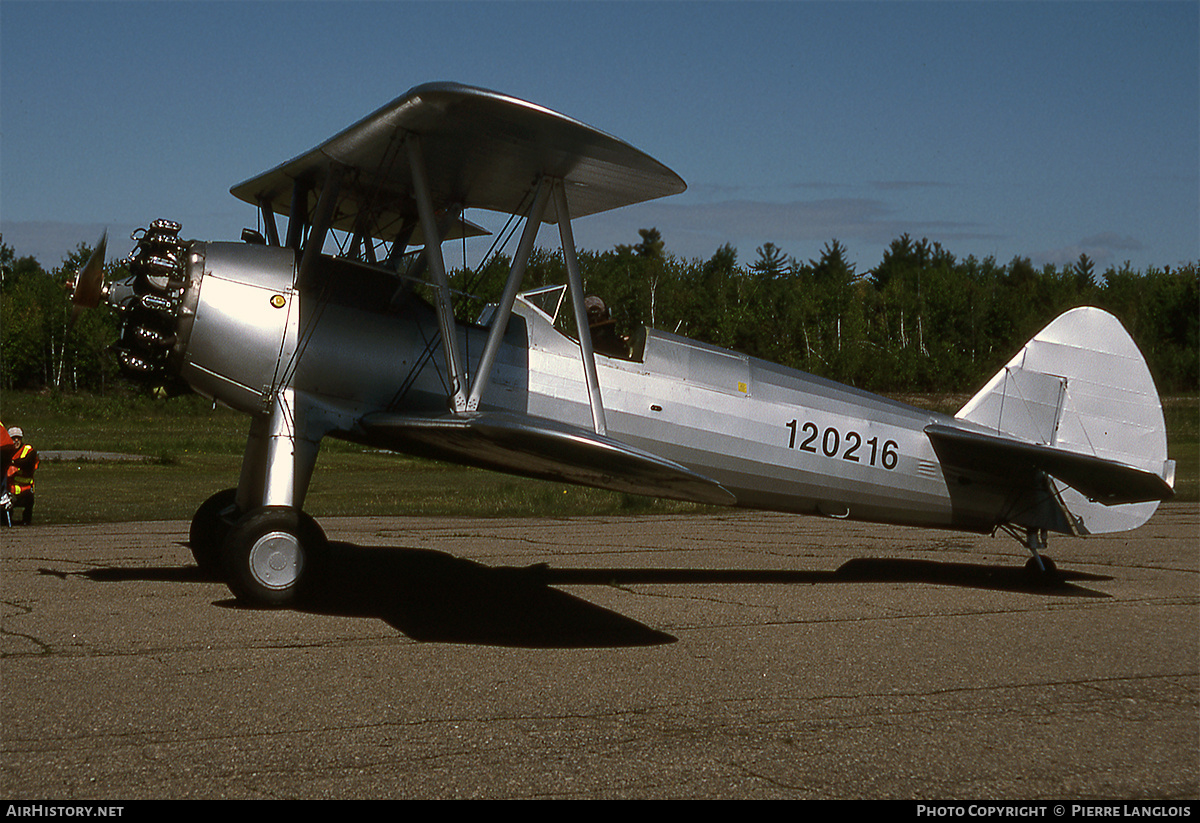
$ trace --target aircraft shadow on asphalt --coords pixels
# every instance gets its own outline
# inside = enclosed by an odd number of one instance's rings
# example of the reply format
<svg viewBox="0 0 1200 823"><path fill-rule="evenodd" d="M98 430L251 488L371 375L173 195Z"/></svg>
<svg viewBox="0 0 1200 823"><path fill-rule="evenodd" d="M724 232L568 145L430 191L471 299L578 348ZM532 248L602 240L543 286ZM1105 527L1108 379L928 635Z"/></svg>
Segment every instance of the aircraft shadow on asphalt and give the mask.
<svg viewBox="0 0 1200 823"><path fill-rule="evenodd" d="M569 585L623 586L627 585L764 584L922 583L1058 597L1110 597L1074 581L1111 581L1111 577L1059 569L1057 581L1049 584L1034 579L1023 567L909 559L855 558L833 571L812 571L660 568L610 568L564 569L541 564L527 567L488 566L438 551L400 547L365 547L341 541L329 545L329 566L320 583L297 608L312 613L382 619L413 640L537 648L624 647L672 643L677 638L553 587ZM171 582L197 582L205 579L196 567L148 569L104 568L81 573L97 581L156 580ZM221 606L241 607L236 600L219 601Z"/></svg>

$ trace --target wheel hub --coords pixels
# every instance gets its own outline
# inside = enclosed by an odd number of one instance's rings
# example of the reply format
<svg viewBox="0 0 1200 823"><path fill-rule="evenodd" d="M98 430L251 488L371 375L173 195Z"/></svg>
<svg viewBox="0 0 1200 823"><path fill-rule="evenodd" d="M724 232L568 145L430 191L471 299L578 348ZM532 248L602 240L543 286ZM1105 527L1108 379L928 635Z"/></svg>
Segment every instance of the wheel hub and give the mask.
<svg viewBox="0 0 1200 823"><path fill-rule="evenodd" d="M272 531L262 536L254 543L249 556L251 573L257 582L269 589L284 589L294 584L300 577L303 565L303 552L297 538L293 535L283 531Z"/></svg>

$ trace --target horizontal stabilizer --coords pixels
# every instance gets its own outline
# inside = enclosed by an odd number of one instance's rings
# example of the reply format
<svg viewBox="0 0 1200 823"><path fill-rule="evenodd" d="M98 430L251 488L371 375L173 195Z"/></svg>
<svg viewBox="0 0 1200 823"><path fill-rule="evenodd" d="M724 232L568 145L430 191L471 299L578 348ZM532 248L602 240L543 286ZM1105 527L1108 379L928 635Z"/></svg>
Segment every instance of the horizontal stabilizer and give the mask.
<svg viewBox="0 0 1200 823"><path fill-rule="evenodd" d="M1167 500L1174 495L1173 489L1161 475L1112 460L1053 447L1019 441L1005 436L935 424L925 429L942 463L1013 479L1015 485L1032 483L1038 472L1043 472L1074 488L1090 500L1111 505Z"/></svg>
<svg viewBox="0 0 1200 823"><path fill-rule="evenodd" d="M622 492L718 505L733 505L737 499L719 483L678 464L589 431L541 418L494 412L427 417L382 412L366 415L359 423L371 441L404 452L538 479L572 483Z"/></svg>

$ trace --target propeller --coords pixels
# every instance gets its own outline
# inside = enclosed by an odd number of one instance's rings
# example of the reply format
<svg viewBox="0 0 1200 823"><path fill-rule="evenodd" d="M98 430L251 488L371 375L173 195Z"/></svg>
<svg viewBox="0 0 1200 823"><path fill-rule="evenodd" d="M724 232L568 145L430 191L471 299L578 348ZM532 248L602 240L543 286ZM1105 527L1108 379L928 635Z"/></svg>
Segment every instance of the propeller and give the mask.
<svg viewBox="0 0 1200 823"><path fill-rule="evenodd" d="M74 307L70 321L72 327L84 309L93 308L98 306L104 294L104 265L106 253L107 230L105 230L85 265L79 271L76 277L71 299Z"/></svg>

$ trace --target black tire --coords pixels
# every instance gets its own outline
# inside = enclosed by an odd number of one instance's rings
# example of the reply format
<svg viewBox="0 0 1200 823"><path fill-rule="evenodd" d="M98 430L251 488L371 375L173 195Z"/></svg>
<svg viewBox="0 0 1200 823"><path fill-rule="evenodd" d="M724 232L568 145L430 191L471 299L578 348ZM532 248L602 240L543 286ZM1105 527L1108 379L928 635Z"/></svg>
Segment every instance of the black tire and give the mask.
<svg viewBox="0 0 1200 823"><path fill-rule="evenodd" d="M268 607L281 607L293 604L304 594L312 581L318 578L327 550L327 539L315 520L300 510L289 507L261 507L242 516L226 536L221 552L221 560L226 584L239 600L252 605Z"/></svg>
<svg viewBox="0 0 1200 823"><path fill-rule="evenodd" d="M207 499L197 510L192 520L189 533L189 545L196 563L204 575L213 579L220 579L221 573L220 555L224 540L240 514L236 506L236 488L221 490Z"/></svg>
<svg viewBox="0 0 1200 823"><path fill-rule="evenodd" d="M1054 562L1048 556L1040 555L1044 570L1038 565L1037 558L1031 557L1026 561L1025 568L1027 574L1036 584L1048 586L1058 584L1061 580Z"/></svg>

